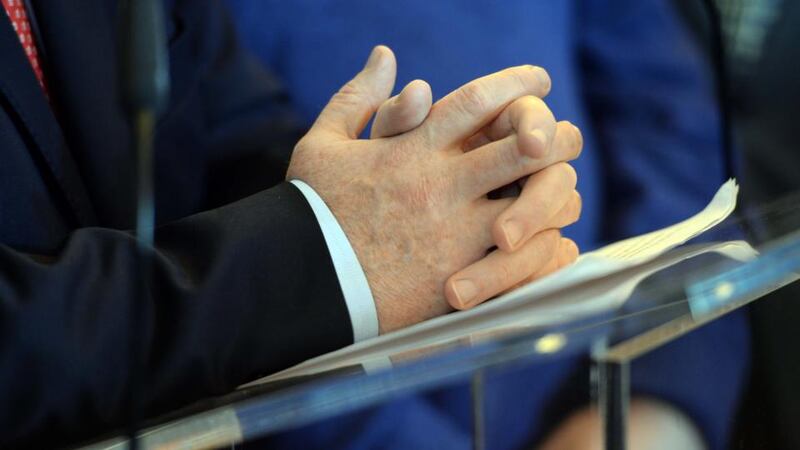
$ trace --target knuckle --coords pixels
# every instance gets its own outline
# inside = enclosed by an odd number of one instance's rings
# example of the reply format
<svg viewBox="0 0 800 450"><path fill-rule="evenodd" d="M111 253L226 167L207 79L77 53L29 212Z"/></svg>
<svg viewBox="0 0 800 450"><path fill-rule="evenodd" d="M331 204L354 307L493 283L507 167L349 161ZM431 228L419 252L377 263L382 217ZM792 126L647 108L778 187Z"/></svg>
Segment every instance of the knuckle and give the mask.
<svg viewBox="0 0 800 450"><path fill-rule="evenodd" d="M534 237L529 251L531 252L531 262L540 264L543 262L548 260L554 256L561 238L561 235L559 231L555 229L549 229L540 232Z"/></svg>
<svg viewBox="0 0 800 450"><path fill-rule="evenodd" d="M570 264L576 260L579 254L579 250L575 242L568 238L562 238L559 243L556 257L558 261L559 266L564 266Z"/></svg>
<svg viewBox="0 0 800 450"><path fill-rule="evenodd" d="M573 223L579 219L582 212L582 198L578 192L574 190L573 200L571 203L571 209L569 218Z"/></svg>
<svg viewBox="0 0 800 450"><path fill-rule="evenodd" d="M561 238L561 234L559 230L554 229L550 229L543 232L543 243L545 248L545 252L548 254L554 253L559 243Z"/></svg>
<svg viewBox="0 0 800 450"><path fill-rule="evenodd" d="M568 161L571 160L577 159L581 152L583 139L577 128L568 121L561 121L556 124L556 132L557 148L559 149L559 153L558 157Z"/></svg>
<svg viewBox="0 0 800 450"><path fill-rule="evenodd" d="M364 100L364 96L361 89L354 79L344 85L339 91L335 93L331 99L330 103L346 106L360 105Z"/></svg>
<svg viewBox="0 0 800 450"><path fill-rule="evenodd" d="M503 225L507 219L513 216L510 214L503 214L496 219L492 224L491 229L491 242L496 243L500 243L505 242L505 232L503 228Z"/></svg>
<svg viewBox="0 0 800 450"><path fill-rule="evenodd" d="M559 213L560 219L555 220L554 226L564 227L570 225L574 223L579 219L581 210L581 205L571 202L565 206L564 210L560 215Z"/></svg>
<svg viewBox="0 0 800 450"><path fill-rule="evenodd" d="M577 181L577 173L573 166L567 163L561 163L560 165L563 176L566 184L572 188L576 187Z"/></svg>
<svg viewBox="0 0 800 450"><path fill-rule="evenodd" d="M461 88L458 92L458 97L459 103L466 113L472 116L480 116L486 112L490 103L488 94L483 82L480 80L474 80Z"/></svg>
<svg viewBox="0 0 800 450"><path fill-rule="evenodd" d="M548 220L552 215L552 206L550 201L545 198L540 200L524 202L517 202L508 210L508 218L512 217L520 222L526 231L526 235L540 231L548 226Z"/></svg>
<svg viewBox="0 0 800 450"><path fill-rule="evenodd" d="M573 159L577 158L581 154L583 147L583 138L582 134L580 130L577 126L572 125L573 130L574 134L574 138L573 155L572 154Z"/></svg>
<svg viewBox="0 0 800 450"><path fill-rule="evenodd" d="M566 139L567 155L570 160L578 158L582 150L583 144L583 138L581 132L575 125L568 121L563 121L564 133L567 137Z"/></svg>
<svg viewBox="0 0 800 450"><path fill-rule="evenodd" d="M557 144L562 147L568 147L572 146L572 142L573 136L570 130L570 123L567 121L559 121L555 124L556 136L555 134Z"/></svg>
<svg viewBox="0 0 800 450"><path fill-rule="evenodd" d="M354 95L359 93L360 89L356 79L351 79L344 85L339 89L338 94L349 95Z"/></svg>
<svg viewBox="0 0 800 450"><path fill-rule="evenodd" d="M502 168L507 167L524 169L524 166L526 162L525 158L520 157L519 144L517 135L515 134L503 139L496 153L496 167Z"/></svg>
<svg viewBox="0 0 800 450"><path fill-rule="evenodd" d="M529 220L535 221L539 226L541 228L546 219L558 213L558 208L551 197L539 196L531 206L525 213Z"/></svg>
<svg viewBox="0 0 800 450"><path fill-rule="evenodd" d="M513 272L510 266L507 262L497 263L495 274L495 280L497 284L494 289L500 290L508 286L512 282L514 281L513 276Z"/></svg>

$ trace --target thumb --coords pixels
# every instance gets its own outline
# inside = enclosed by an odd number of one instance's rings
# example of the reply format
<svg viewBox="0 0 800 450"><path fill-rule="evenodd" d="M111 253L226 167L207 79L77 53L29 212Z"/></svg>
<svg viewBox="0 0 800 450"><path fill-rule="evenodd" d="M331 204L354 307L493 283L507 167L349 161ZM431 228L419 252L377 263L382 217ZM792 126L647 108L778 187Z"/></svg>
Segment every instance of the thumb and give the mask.
<svg viewBox="0 0 800 450"><path fill-rule="evenodd" d="M429 84L422 80L414 80L404 87L399 94L383 102L377 111L371 129L371 138L389 137L407 132L419 126L427 116L432 106L432 92Z"/></svg>
<svg viewBox="0 0 800 450"><path fill-rule="evenodd" d="M318 117L311 130L322 129L355 140L362 132L370 118L381 104L389 97L394 86L396 74L396 61L393 53L387 46L376 46L372 51L364 68L351 80L347 83L334 95Z"/></svg>

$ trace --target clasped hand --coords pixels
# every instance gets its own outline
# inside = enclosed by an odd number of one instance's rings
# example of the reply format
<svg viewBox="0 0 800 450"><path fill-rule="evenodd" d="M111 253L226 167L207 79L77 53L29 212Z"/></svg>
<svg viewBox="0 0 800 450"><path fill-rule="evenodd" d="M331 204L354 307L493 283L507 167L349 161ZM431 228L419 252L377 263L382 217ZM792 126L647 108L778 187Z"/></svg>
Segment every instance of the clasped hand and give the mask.
<svg viewBox="0 0 800 450"><path fill-rule="evenodd" d="M557 122L542 98L550 91L550 78L543 69L532 66L513 67L470 82L431 105L430 86L418 80L407 85L399 95L389 99L395 80L396 62L390 49L380 46L374 49L364 69L335 94L306 136L296 146L286 178L303 180L317 191L341 224L364 270L375 300L382 334L453 310L471 307L531 279L535 279L571 263L578 256L577 246L558 231L578 219L581 207L574 169L565 162L578 157L583 142L579 130L568 122ZM487 194L511 183L522 183L522 193L516 198L490 199ZM371 139L357 139L372 116L376 114Z"/></svg>

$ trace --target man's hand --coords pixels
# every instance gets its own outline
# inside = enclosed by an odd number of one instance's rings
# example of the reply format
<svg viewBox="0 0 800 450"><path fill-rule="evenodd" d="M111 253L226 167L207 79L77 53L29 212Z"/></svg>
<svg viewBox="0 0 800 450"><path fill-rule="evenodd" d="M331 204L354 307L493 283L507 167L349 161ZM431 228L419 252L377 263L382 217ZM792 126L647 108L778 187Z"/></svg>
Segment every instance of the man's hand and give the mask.
<svg viewBox="0 0 800 450"><path fill-rule="evenodd" d="M545 70L529 66L515 67L471 82L435 104L423 122L411 131L392 137L367 140L357 140L367 121L390 94L394 80L394 57L386 47L376 47L365 69L336 94L295 150L287 177L300 179L312 186L328 205L341 224L359 258L375 298L381 332L393 330L451 311L444 295L457 307L470 307L505 290L548 267L563 243L557 229L576 219L570 212L581 208L570 204L575 183L574 170L562 162L576 157L580 149L579 133L574 127L556 123L541 100L551 85ZM531 185L530 193L515 199L489 200L486 193L532 174L525 186ZM510 215L522 221L522 233L515 238L504 231ZM535 201L537 223L530 223L530 214L517 216L515 211L529 210ZM519 102L538 102L534 110L508 106ZM549 194L560 193L550 199L535 195L537 188ZM486 251L496 245L501 248L487 256Z"/></svg>
<svg viewBox="0 0 800 450"><path fill-rule="evenodd" d="M376 112L370 134L371 138L390 137L410 131L422 124L432 108L432 90L424 80L414 80L404 87L399 94L383 102ZM523 191L530 201L514 203L515 208L503 213L494 228L495 241L501 249L511 252L538 232L543 231L541 226L548 223L548 219L536 216L542 212L550 209L537 202L537 197L544 198L545 202L554 197L570 194L566 191L552 193L538 189L536 180L527 185L527 177L508 186L515 186ZM502 139L514 133L513 124L521 122L520 118L527 115L535 121L537 109L543 104L539 98L525 97L514 102L502 112L500 116L468 140L465 151ZM579 253L576 244L568 238L562 238L555 255L541 270L527 277L511 289L547 275L574 262ZM555 145L576 147L580 150L582 143L569 142L570 138L582 140L579 130L566 121L557 124ZM581 198L577 191L571 191L571 197L557 219L552 222L568 225L579 218L581 207ZM513 227L499 225L514 221L521 225L522 231L516 231L518 238L514 239L510 236ZM545 145L541 147L529 142L526 146L533 152L550 149ZM537 116L546 120L550 114L546 107ZM456 301L451 301L452 306L459 308L469 307ZM390 60L390 70L395 71L394 60ZM448 284L453 285L457 277L453 276ZM547 176L543 174L536 177L539 181ZM533 137L523 134L522 139ZM546 135L535 133L542 136L546 139Z"/></svg>

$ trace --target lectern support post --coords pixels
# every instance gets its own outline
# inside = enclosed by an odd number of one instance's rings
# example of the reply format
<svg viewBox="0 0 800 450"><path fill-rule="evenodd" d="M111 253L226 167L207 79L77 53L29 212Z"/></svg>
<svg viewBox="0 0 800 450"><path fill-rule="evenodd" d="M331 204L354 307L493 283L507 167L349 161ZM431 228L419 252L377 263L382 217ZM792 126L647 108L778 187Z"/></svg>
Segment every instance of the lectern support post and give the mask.
<svg viewBox="0 0 800 450"><path fill-rule="evenodd" d="M629 362L601 360L595 362L598 377L600 414L602 419L604 448L608 450L626 450L627 423L630 397L629 372Z"/></svg>
<svg viewBox="0 0 800 450"><path fill-rule="evenodd" d="M471 381L471 395L473 426L473 450L485 450L486 446L485 437L484 396L485 392L484 387L484 369L479 369L473 373Z"/></svg>

